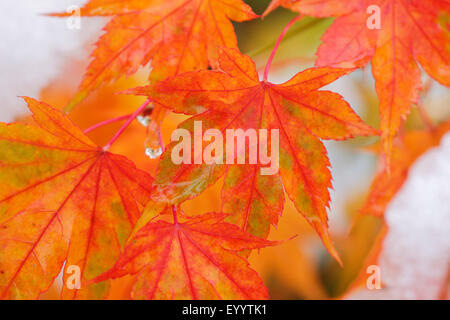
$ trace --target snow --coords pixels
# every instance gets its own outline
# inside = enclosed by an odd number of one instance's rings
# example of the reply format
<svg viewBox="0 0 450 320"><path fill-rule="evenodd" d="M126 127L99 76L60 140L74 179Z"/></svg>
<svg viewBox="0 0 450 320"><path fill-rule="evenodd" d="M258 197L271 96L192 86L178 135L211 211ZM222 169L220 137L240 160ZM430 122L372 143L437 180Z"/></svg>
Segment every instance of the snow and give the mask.
<svg viewBox="0 0 450 320"><path fill-rule="evenodd" d="M379 264L381 271L381 279L385 286L385 289L370 291L363 288L351 295L350 299L437 299L445 284L450 262L450 191L449 187L450 175L450 133L442 139L441 145L425 154L412 166L409 177L403 187L387 208L386 219L389 230L384 242Z"/></svg>
<svg viewBox="0 0 450 320"><path fill-rule="evenodd" d="M41 90L55 77L65 64L74 59L86 59L89 51L85 49L86 45L94 42L100 31L102 24L100 19L82 19L80 29L70 29L66 19L48 17L41 14L52 12L64 12L73 5L81 5L85 0L1 0L0 5L1 18L0 23L1 36L0 47L0 98L1 102L0 121L10 122L17 116L26 112L25 104L17 97L24 95L38 98Z"/></svg>

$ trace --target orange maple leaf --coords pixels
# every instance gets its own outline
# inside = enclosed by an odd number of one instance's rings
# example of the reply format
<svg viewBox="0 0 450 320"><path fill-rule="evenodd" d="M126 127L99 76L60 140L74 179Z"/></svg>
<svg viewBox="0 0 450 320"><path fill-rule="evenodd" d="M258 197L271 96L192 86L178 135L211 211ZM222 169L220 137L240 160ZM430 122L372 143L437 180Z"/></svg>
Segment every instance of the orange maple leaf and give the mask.
<svg viewBox="0 0 450 320"><path fill-rule="evenodd" d="M177 212L175 208L166 207L160 214L162 218L155 218L139 230L130 239L124 251L113 268L93 281L102 281L106 279L121 277L128 274L137 274L132 293L132 299L264 299L268 298L267 290L257 273L248 266L248 262L237 253L241 250L260 248L275 244L273 242L257 238L243 231L234 225L223 222L226 215L219 213L209 213L188 218ZM163 220L167 214L171 214L173 209L173 217L168 221Z"/></svg>
<svg viewBox="0 0 450 320"><path fill-rule="evenodd" d="M392 157L393 140L402 122L408 114L412 103L416 103L421 85L420 70L416 60L429 75L444 85L450 86L450 35L448 24L444 22L449 17L450 7L449 1L437 0L351 0L347 1L331 0L320 1L310 0L274 0L268 9L267 13L280 5L302 13L319 17L330 16L338 16L322 38L322 43L317 52L316 66L331 66L338 67L362 66L371 59L373 75L376 81L376 88L380 101L381 128L383 143L383 148L388 168ZM369 13L367 13L369 7L377 6L380 11L380 29L369 29L368 25Z"/></svg>
<svg viewBox="0 0 450 320"><path fill-rule="evenodd" d="M92 54L93 59L80 86L80 90L72 100L69 109L82 100L93 90L102 84L115 80L119 77L134 74L140 67L145 65L151 60L152 71L149 79L157 81L182 72L202 69L217 65L217 46L237 47L237 41L231 21L244 21L259 17L241 0L121 0L112 2L108 0L90 0L81 10L81 16L112 16L111 20L104 29L105 33L97 43L97 47ZM55 16L67 16L70 14L51 14Z"/></svg>
<svg viewBox="0 0 450 320"><path fill-rule="evenodd" d="M131 90L136 94L147 95L155 104L180 112L196 114L180 126L192 131L195 121L201 121L205 128L217 128L223 133L228 129L278 129L280 138L279 171L271 178L259 177L256 173L261 165L246 165L243 173L231 168L227 178L225 194L233 188L239 193L240 203L230 204L230 208L235 208L236 221L246 229L261 228L256 234L267 234L268 225L265 221L276 223L276 217L283 209L277 201L283 202L283 187L298 210L316 229L330 253L338 260L338 255L329 239L326 212L330 199L328 190L331 186L331 176L325 148L320 139L344 139L359 135L369 135L378 133L362 122L340 95L327 91L316 91L321 87L348 73L350 69L312 68L297 74L290 80L280 85L271 84L265 80L260 81L253 61L236 50L227 48L222 50L219 59L221 71L198 71L185 73L154 85ZM171 152L177 143L171 143L163 155L155 181L156 187L154 196L161 201L176 203L195 195L217 180L224 171L226 165L175 165L171 159ZM251 178L248 188L244 187L242 177L249 172ZM255 222L255 227L246 224L249 218ZM259 209L264 203L268 204L264 210Z"/></svg>
<svg viewBox="0 0 450 320"><path fill-rule="evenodd" d="M108 283L84 286L84 282L97 276L113 266L129 234L140 215L141 209L148 201L152 186L152 178L144 172L139 170L125 157L106 152L95 144L61 112L45 104L29 98L25 98L33 115L36 125L14 124L0 124L0 298L13 299L28 299L35 298L49 287L60 271L65 260L65 270L72 265L79 267L82 286L80 290L70 290L64 285L62 296L66 298L102 298L108 293ZM69 275L64 271L64 280Z"/></svg>

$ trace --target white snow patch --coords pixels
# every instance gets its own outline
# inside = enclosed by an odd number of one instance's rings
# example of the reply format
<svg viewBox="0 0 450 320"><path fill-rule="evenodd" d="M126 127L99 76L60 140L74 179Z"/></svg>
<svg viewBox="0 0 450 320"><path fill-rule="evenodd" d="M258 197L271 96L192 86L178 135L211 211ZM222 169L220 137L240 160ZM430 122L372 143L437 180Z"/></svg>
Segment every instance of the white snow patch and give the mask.
<svg viewBox="0 0 450 320"><path fill-rule="evenodd" d="M91 47L86 45L94 42L99 35L103 23L101 18L81 19L81 29L69 29L67 19L48 17L41 14L53 12L65 12L68 7L84 4L86 0L1 0L0 5L1 14L0 23L1 38L0 43L0 121L7 122L13 121L15 117L26 112L25 104L17 97L24 95L38 98L41 89L57 76L65 63L69 63L73 59L87 59Z"/></svg>
<svg viewBox="0 0 450 320"><path fill-rule="evenodd" d="M440 146L431 150L421 157L412 167L407 181L388 207L386 213L386 218L389 231L384 241L383 248L379 261L382 282L387 286L383 289L370 291L363 288L350 295L349 299L436 299L445 285L450 259L450 133L443 138Z"/></svg>

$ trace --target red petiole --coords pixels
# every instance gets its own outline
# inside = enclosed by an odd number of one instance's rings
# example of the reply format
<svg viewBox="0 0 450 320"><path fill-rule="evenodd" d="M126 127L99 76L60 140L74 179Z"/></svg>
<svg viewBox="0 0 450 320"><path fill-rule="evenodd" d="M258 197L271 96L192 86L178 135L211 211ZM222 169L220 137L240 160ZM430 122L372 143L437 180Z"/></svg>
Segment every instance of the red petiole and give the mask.
<svg viewBox="0 0 450 320"><path fill-rule="evenodd" d="M275 56L276 52L278 49L283 39L290 27L298 21L304 16L300 15L290 21L285 27L279 37L275 45L267 62L264 73L263 81L266 82L268 78L269 70Z"/></svg>
<svg viewBox="0 0 450 320"><path fill-rule="evenodd" d="M112 145L121 135L131 123L134 120L146 109L151 102L152 101L148 100L138 108L134 113L129 116L128 115L128 119L124 124L116 133L109 142L105 145L103 149L106 151L109 150Z"/></svg>

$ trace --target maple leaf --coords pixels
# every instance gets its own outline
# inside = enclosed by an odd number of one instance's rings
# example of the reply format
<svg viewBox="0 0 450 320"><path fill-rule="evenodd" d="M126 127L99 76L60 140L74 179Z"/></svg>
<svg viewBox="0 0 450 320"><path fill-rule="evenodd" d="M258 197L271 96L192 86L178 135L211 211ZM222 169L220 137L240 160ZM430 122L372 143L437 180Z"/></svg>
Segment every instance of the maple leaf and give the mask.
<svg viewBox="0 0 450 320"><path fill-rule="evenodd" d="M139 230L129 241L124 251L113 268L93 281L99 281L137 273L137 277L132 290L132 299L139 299L268 299L267 290L256 272L249 268L247 261L238 255L239 250L260 248L275 244L272 242L257 238L246 233L234 225L222 222L226 215L221 213L208 213L189 218L185 217L174 211L172 220L154 219ZM172 213L170 207L166 207L160 214L162 216Z"/></svg>
<svg viewBox="0 0 450 320"><path fill-rule="evenodd" d="M437 0L424 1L420 0L355 0L345 1L327 0L323 1L307 0L292 1L274 0L268 9L268 13L279 5L307 14L320 17L327 16L339 16L322 37L322 43L317 52L316 66L362 66L371 58L372 69L380 102L380 108L383 148L388 168L391 158L394 138L404 118L408 115L412 103L416 103L421 85L420 70L417 61L427 73L443 85L450 86L450 33L445 20L450 11L450 5L447 1ZM367 8L374 5L380 7L381 29L370 30L367 25L368 17Z"/></svg>
<svg viewBox="0 0 450 320"><path fill-rule="evenodd" d="M151 80L156 81L181 72L206 68L217 65L217 46L237 47L237 40L230 20L241 22L259 17L241 0L173 0L169 1L155 0L122 0L112 2L108 0L90 0L81 10L81 16L112 16L111 20L104 29L105 33L97 43L97 47L92 54L93 59L80 86L80 90L72 100L69 106L73 106L82 100L93 90L102 84L115 80L121 76L134 74L140 67L145 65L151 60L152 69ZM51 14L55 16L67 16L70 14Z"/></svg>
<svg viewBox="0 0 450 320"><path fill-rule="evenodd" d="M152 187L150 175L135 168L133 163L124 157L107 152L93 143L61 112L45 104L29 98L25 98L36 124L28 125L17 123L0 125L0 298L13 299L28 299L35 298L49 287L60 271L65 260L65 271L71 265L80 267L82 286L80 290L69 290L65 285L62 294L63 298L103 298L108 290L108 283L102 283L91 286L83 286L84 282L104 272L113 266L129 234L140 215L140 208L146 204ZM64 273L64 281L71 274Z"/></svg>
<svg viewBox="0 0 450 320"><path fill-rule="evenodd" d="M146 95L156 104L180 112L196 114L180 126L191 130L196 121L202 121L205 128L217 128L223 133L228 129L278 129L280 138L279 171L271 178L260 178L254 173L248 188L239 185L242 176L233 169L227 174L225 193L233 189L239 189L240 203L236 214L241 216L238 220L245 223L252 216L263 225L262 229L268 228L264 221L268 220L274 223L282 208L276 201L283 202L283 187L298 210L309 221L319 234L330 253L338 260L337 254L328 235L327 216L326 209L330 200L328 189L331 187L331 177L326 150L320 139L345 139L357 135L369 135L378 133L362 122L340 95L327 91L316 91L321 87L348 73L349 69L319 68L312 68L299 73L283 84L277 85L259 79L254 62L234 49L222 49L219 59L221 71L198 71L185 73L153 85L132 90L135 94ZM162 158L155 182L155 197L162 201L176 203L193 196L214 182L224 171L226 165L175 165L171 160L171 152L177 143L171 143ZM245 165L248 173L256 170L252 165ZM264 202L268 205L264 211L259 209ZM258 234L266 234L267 230L258 230ZM204 112L199 113L202 109L198 105L208 109Z"/></svg>
<svg viewBox="0 0 450 320"><path fill-rule="evenodd" d="M362 212L372 214L378 216L383 216L387 206L406 180L408 176L409 170L412 165L417 159L431 148L439 145L441 139L450 129L450 122L446 122L436 128L410 131L401 136L397 137L394 141L392 163L389 173L386 168L377 174L372 183L368 197L364 206Z"/></svg>

